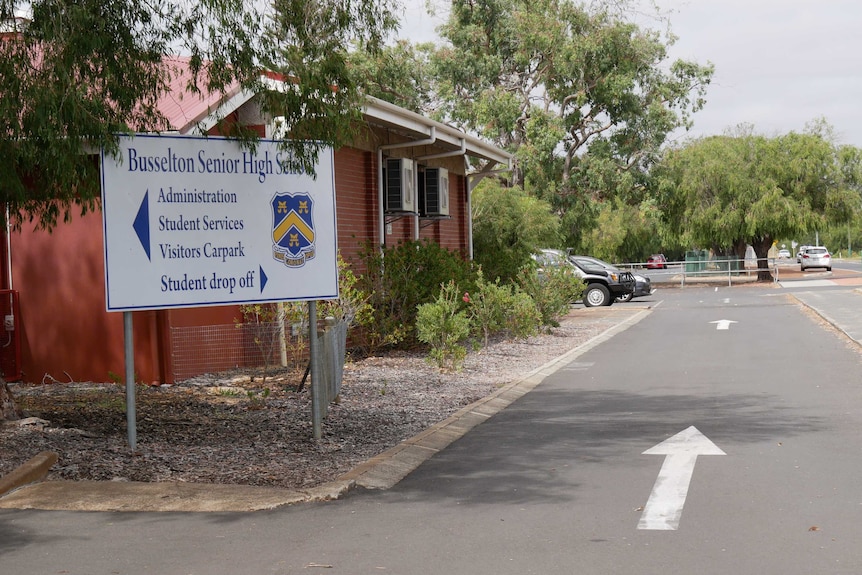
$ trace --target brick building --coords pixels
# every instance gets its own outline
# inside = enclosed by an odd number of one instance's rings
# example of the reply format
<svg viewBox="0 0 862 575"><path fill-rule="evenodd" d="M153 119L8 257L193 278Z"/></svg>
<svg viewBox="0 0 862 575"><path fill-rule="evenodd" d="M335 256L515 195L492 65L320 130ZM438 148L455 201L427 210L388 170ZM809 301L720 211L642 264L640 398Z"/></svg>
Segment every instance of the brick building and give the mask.
<svg viewBox="0 0 862 575"><path fill-rule="evenodd" d="M334 151L337 245L344 259L354 260L364 242L392 245L403 239L429 239L468 258L472 256L469 190L489 171L509 166L510 154L451 127L371 97L363 108L365 131L351 146ZM5 264L0 271L0 306L4 315L7 340L0 353L0 367L8 381L111 381L124 373L124 314L106 312L104 252L101 212L73 217L71 222L59 224L51 234L33 229L7 232L0 241L0 256ZM139 382L170 383L202 373L250 365L248 346L222 341L225 334L233 336L242 315L238 306L133 311L135 368ZM262 137L272 137L273 121L261 115L254 95L237 90L222 96L177 96L185 82L180 73L173 82L174 94L165 98L162 109L176 135L217 134L219 119L252 125ZM478 160L484 171L467 174L467 156Z"/></svg>

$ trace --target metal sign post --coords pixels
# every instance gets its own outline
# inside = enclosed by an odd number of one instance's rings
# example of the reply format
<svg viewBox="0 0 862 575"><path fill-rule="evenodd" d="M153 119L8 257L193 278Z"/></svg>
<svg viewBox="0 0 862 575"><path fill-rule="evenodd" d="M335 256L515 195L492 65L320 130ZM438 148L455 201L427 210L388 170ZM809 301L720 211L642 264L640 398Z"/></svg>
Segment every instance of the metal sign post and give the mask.
<svg viewBox="0 0 862 575"><path fill-rule="evenodd" d="M322 435L322 405L323 391L322 370L320 364L319 340L317 330L317 320L316 301L308 301L309 325L309 344L311 383L312 409L312 419L313 435L314 439L321 439Z"/></svg>
<svg viewBox="0 0 862 575"><path fill-rule="evenodd" d="M132 313L128 311L124 313L124 339L126 394L126 411L128 440L129 446L133 453L136 449L136 408L135 385L134 351L133 338L133 322Z"/></svg>

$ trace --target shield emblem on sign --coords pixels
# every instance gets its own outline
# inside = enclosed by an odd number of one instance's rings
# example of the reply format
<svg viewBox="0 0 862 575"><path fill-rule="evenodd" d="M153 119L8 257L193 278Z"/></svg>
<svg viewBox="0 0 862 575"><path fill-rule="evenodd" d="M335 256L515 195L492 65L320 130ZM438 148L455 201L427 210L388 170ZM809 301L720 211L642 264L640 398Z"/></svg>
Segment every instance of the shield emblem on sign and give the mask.
<svg viewBox="0 0 862 575"><path fill-rule="evenodd" d="M300 267L309 259L314 258L315 240L315 234L313 220L313 201L309 193L293 194L275 194L271 202L273 221L272 229L273 251L273 257L290 267Z"/></svg>

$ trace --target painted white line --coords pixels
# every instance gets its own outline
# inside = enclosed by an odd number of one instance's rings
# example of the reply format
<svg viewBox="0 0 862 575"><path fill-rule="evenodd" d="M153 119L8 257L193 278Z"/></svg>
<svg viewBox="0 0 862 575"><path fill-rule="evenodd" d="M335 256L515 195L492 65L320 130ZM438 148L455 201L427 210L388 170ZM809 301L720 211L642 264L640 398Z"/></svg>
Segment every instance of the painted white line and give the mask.
<svg viewBox="0 0 862 575"><path fill-rule="evenodd" d="M730 325L738 322L731 320L716 320L709 323L716 324L716 330L728 330Z"/></svg>
<svg viewBox="0 0 862 575"><path fill-rule="evenodd" d="M642 453L646 455L666 455L665 459L638 524L638 529L649 530L677 530L698 455L726 455L723 451L694 427L694 425Z"/></svg>

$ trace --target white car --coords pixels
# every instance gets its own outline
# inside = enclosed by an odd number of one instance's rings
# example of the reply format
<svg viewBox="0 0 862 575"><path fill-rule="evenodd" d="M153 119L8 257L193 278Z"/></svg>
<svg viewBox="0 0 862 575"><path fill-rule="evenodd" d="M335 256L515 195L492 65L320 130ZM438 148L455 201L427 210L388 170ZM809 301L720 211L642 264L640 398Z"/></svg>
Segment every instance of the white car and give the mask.
<svg viewBox="0 0 862 575"><path fill-rule="evenodd" d="M778 258L783 259L788 259L792 256L791 255L790 251L786 249L780 249L778 253Z"/></svg>
<svg viewBox="0 0 862 575"><path fill-rule="evenodd" d="M824 268L828 271L831 271L831 256L826 247L819 246L808 246L801 255L801 270L804 271L811 268Z"/></svg>

